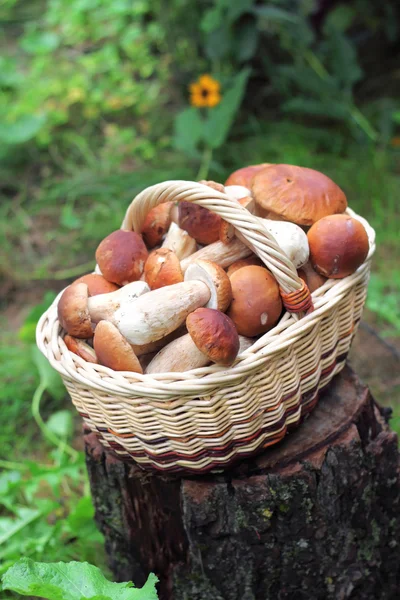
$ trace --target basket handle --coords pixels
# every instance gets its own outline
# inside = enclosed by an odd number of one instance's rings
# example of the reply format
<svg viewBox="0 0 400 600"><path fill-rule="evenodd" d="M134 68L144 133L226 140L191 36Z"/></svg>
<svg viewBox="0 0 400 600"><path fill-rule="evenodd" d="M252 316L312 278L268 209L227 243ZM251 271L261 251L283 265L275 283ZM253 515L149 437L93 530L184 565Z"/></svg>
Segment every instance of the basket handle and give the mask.
<svg viewBox="0 0 400 600"><path fill-rule="evenodd" d="M121 228L127 230L131 230L140 233L146 217L151 209L164 202L173 202L188 201L208 209L232 225L242 234L244 243L260 258L275 277L279 285L284 306L290 313L310 312L312 308L311 295L305 283L298 277L296 269L291 261L280 248L276 241L263 225L262 220L256 218L236 201L230 198L224 193L197 182L176 180L162 182L147 188L137 195L131 203L126 212Z"/></svg>

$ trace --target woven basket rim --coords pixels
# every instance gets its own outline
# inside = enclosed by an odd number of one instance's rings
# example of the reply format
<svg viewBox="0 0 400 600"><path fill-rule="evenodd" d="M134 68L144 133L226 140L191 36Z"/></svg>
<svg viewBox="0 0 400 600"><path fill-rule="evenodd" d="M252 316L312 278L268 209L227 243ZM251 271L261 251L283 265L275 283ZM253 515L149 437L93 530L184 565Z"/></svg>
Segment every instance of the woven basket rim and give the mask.
<svg viewBox="0 0 400 600"><path fill-rule="evenodd" d="M367 232L370 246L367 258L355 273L342 279L329 279L312 294L315 311L301 318L286 312L276 326L257 340L250 348L239 354L233 366L227 368L216 364L183 372L149 374L115 371L104 366L88 363L67 349L63 339L63 334L57 316L57 304L64 290L63 289L46 312L42 316L38 323L36 333L37 345L53 367L65 378L90 388L97 389L128 398L145 396L163 399L180 394L189 397L212 392L224 386L241 380L254 371L269 357L275 357L295 340L304 335L330 310L343 298L348 290L368 276L371 258L375 250L375 232L366 220L348 207L346 213L362 222Z"/></svg>

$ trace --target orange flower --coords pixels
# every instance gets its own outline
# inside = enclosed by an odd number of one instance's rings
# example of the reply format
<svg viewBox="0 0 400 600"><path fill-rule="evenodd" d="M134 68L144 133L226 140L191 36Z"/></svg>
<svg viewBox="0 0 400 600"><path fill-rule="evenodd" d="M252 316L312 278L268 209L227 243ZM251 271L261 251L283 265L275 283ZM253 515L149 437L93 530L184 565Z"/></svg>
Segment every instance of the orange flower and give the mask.
<svg viewBox="0 0 400 600"><path fill-rule="evenodd" d="M196 107L206 107L211 108L216 106L221 102L220 83L209 75L205 74L200 76L197 82L193 83L188 87L191 95L190 100L191 104Z"/></svg>

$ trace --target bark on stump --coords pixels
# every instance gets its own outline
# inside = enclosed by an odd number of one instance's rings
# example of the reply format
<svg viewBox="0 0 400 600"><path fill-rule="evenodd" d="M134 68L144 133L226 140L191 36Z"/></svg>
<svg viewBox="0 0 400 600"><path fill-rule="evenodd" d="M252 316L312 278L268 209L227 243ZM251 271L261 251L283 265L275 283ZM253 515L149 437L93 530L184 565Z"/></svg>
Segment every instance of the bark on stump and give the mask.
<svg viewBox="0 0 400 600"><path fill-rule="evenodd" d="M87 464L96 511L96 520L105 537L109 564L117 580L133 580L137 586L141 586L151 570L160 577L159 593L162 600L196 600L343 599L392 600L400 598L400 482L397 437L389 428L386 421L388 409L380 409L353 372L347 366L322 395L317 407L306 421L280 444L251 460L244 461L227 472L196 477L182 477L144 471L131 463L124 462L104 450L94 434L85 432Z"/></svg>

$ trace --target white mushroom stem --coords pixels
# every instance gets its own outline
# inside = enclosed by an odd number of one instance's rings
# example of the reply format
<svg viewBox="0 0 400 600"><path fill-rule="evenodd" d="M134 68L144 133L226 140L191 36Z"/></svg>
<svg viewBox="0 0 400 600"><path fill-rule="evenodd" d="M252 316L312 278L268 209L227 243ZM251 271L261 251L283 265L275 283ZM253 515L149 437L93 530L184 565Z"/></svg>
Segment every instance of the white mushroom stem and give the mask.
<svg viewBox="0 0 400 600"><path fill-rule="evenodd" d="M249 348L254 344L255 340L241 335L239 335L239 350L238 355L240 354Z"/></svg>
<svg viewBox="0 0 400 600"><path fill-rule="evenodd" d="M159 351L168 344L179 337L180 337L186 333L186 328L187 327L183 326L172 332L166 336L158 340L146 344L140 345L131 344L132 347L136 355L140 357L149 354L153 355Z"/></svg>
<svg viewBox="0 0 400 600"><path fill-rule="evenodd" d="M197 247L196 241L184 230L179 227L175 222L172 222L165 238L162 244L162 248L167 248L173 251L180 260L181 260L189 256L195 252Z"/></svg>
<svg viewBox="0 0 400 600"><path fill-rule="evenodd" d="M210 299L211 295L209 287L201 281L186 281L155 290L136 299L133 305L126 306L122 304L112 317L112 321L131 345L141 345L156 341L178 328L185 320L188 314L197 308L205 305Z"/></svg>
<svg viewBox="0 0 400 600"><path fill-rule="evenodd" d="M299 268L307 262L309 258L309 246L307 236L301 227L293 223L285 221L278 221L260 218L260 220L268 231L274 238L279 246L290 260L291 260L296 268ZM245 239L239 232L235 230L238 239L243 240Z"/></svg>
<svg viewBox="0 0 400 600"><path fill-rule="evenodd" d="M243 186L237 185L231 185L229 186L225 186L225 192L230 198L235 200L239 200L247 196L251 196L252 195L251 191L247 188Z"/></svg>
<svg viewBox="0 0 400 600"><path fill-rule="evenodd" d="M106 320L116 324L114 317L116 312L120 310L127 312L132 309L133 303L143 294L151 291L146 282L140 281L135 281L113 292L98 295L88 298L88 308L91 320L95 324L102 320Z"/></svg>
<svg viewBox="0 0 400 600"><path fill-rule="evenodd" d="M211 363L210 359L202 352L198 348L191 337L189 333L171 342L158 352L148 365L145 372L149 374L169 372L182 372L206 366ZM244 336L239 336L240 345L239 354L250 347L255 341Z"/></svg>
<svg viewBox="0 0 400 600"><path fill-rule="evenodd" d="M223 268L227 267L237 260L248 257L252 254L252 250L249 248L237 238L234 238L230 244L225 244L220 241L215 242L204 247L181 261L181 267L184 274L189 265L200 259L203 260L207 260L216 263Z"/></svg>
<svg viewBox="0 0 400 600"><path fill-rule="evenodd" d="M187 334L173 341L162 349L150 362L146 369L146 373L151 374L155 373L174 372L181 372L205 366L211 362L208 357L199 350L189 334Z"/></svg>

